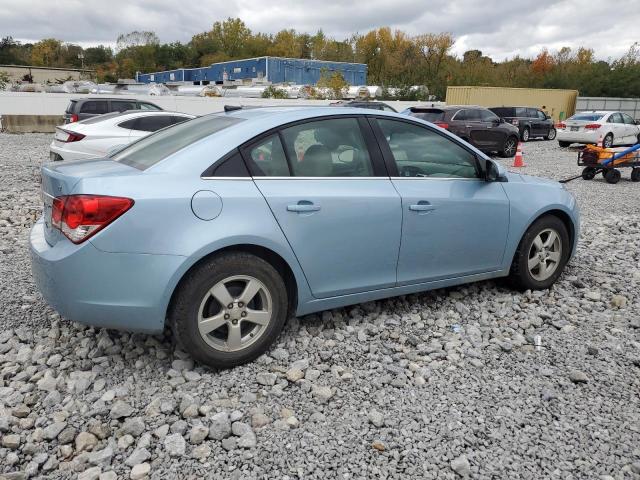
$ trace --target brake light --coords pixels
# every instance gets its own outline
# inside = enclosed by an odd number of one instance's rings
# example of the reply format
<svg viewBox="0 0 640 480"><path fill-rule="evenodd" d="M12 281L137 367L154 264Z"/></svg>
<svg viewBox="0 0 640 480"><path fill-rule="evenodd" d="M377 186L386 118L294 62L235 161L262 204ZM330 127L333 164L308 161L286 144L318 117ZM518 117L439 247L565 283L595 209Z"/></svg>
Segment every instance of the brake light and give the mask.
<svg viewBox="0 0 640 480"><path fill-rule="evenodd" d="M445 122L439 121L437 121L433 123L441 128L448 130L449 128L449 124Z"/></svg>
<svg viewBox="0 0 640 480"><path fill-rule="evenodd" d="M55 139L62 142L67 143L79 141L86 137L85 135L75 132L70 131L60 128L56 128Z"/></svg>
<svg viewBox="0 0 640 480"><path fill-rule="evenodd" d="M134 201L128 198L96 195L70 195L57 197L53 200L51 220L52 226L60 231L76 245L86 240L111 223L133 206Z"/></svg>
<svg viewBox="0 0 640 480"><path fill-rule="evenodd" d="M79 117L78 114L72 114L70 119L70 123L74 123L79 121Z"/></svg>
<svg viewBox="0 0 640 480"><path fill-rule="evenodd" d="M563 129L567 128L566 127L566 124L564 122L560 122L556 124L556 128Z"/></svg>
<svg viewBox="0 0 640 480"><path fill-rule="evenodd" d="M594 123L592 124L588 124L583 128L590 130L596 130L600 128L602 126L599 124Z"/></svg>

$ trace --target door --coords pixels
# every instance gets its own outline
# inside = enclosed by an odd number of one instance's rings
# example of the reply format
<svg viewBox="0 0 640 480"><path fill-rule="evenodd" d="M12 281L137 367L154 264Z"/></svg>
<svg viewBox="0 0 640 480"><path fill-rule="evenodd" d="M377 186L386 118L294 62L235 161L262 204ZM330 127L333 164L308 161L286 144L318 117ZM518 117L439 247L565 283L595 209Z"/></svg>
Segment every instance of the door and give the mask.
<svg viewBox="0 0 640 480"><path fill-rule="evenodd" d="M401 248L398 263L398 285L412 284L500 270L502 264L509 224L509 202L501 183L484 181L475 155L448 136L422 126L398 120L377 119L384 154L392 176L392 181L402 198L403 219Z"/></svg>
<svg viewBox="0 0 640 480"><path fill-rule="evenodd" d="M402 211L400 197L385 172L383 161L368 124L355 117L348 118L343 116L297 124L262 138L241 150L259 188L299 261L314 296L320 298L390 287L396 285L396 268L400 243Z"/></svg>
<svg viewBox="0 0 640 480"><path fill-rule="evenodd" d="M545 136L549 134L550 123L547 119L546 114L540 110L536 109L528 109L531 117L532 127L532 134L536 136Z"/></svg>
<svg viewBox="0 0 640 480"><path fill-rule="evenodd" d="M622 117L625 124L625 127L628 134L628 143L633 144L640 142L640 127L636 123L634 119L630 116L628 114L622 113Z"/></svg>
<svg viewBox="0 0 640 480"><path fill-rule="evenodd" d="M609 129L613 134L614 137L613 142L614 145L621 145L626 143L626 135L627 137L626 127L623 120L622 114L618 112L613 113L608 117L607 122Z"/></svg>
<svg viewBox="0 0 640 480"><path fill-rule="evenodd" d="M502 150L506 137L500 118L494 113L488 110L479 110L481 122L484 128L484 135L487 140L488 145L492 151Z"/></svg>

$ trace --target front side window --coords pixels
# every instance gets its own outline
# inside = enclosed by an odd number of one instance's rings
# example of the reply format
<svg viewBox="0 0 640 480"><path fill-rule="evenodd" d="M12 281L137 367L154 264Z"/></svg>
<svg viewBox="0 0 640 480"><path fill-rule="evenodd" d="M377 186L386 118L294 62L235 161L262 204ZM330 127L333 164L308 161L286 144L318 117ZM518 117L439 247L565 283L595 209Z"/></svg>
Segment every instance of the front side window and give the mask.
<svg viewBox="0 0 640 480"><path fill-rule="evenodd" d="M309 122L282 129L282 136L291 166L292 176L303 177L354 177L373 176L373 165L357 119L353 118L338 118Z"/></svg>
<svg viewBox="0 0 640 480"><path fill-rule="evenodd" d="M499 121L499 117L495 114L492 112L488 110L481 110L480 113L481 120L484 122L494 122Z"/></svg>
<svg viewBox="0 0 640 480"><path fill-rule="evenodd" d="M400 176L405 177L477 178L476 162L473 154L445 136L423 127L410 123L392 120L378 119L378 122L387 141Z"/></svg>
<svg viewBox="0 0 640 480"><path fill-rule="evenodd" d="M607 123L624 123L623 120L622 115L619 113L614 113L610 115L607 121Z"/></svg>
<svg viewBox="0 0 640 480"><path fill-rule="evenodd" d="M108 113L107 102L105 101L85 101L81 106L80 113L95 114L101 114Z"/></svg>
<svg viewBox="0 0 640 480"><path fill-rule="evenodd" d="M469 122L478 122L482 121L481 118L481 114L480 110L470 109L460 111L455 117L454 120L463 120Z"/></svg>
<svg viewBox="0 0 640 480"><path fill-rule="evenodd" d="M634 119L630 116L626 114L623 113L622 115L625 124L635 125L636 123Z"/></svg>
<svg viewBox="0 0 640 480"><path fill-rule="evenodd" d="M520 118L524 118L528 117L527 108L523 107L515 107L515 116Z"/></svg>
<svg viewBox="0 0 640 480"><path fill-rule="evenodd" d="M542 120L546 120L547 118L546 114L543 112L539 110L538 109L537 114L538 119Z"/></svg>
<svg viewBox="0 0 640 480"><path fill-rule="evenodd" d="M136 105L134 101L130 101L112 100L111 103L111 110L114 111L123 112L128 110L132 110L136 109Z"/></svg>
<svg viewBox="0 0 640 480"><path fill-rule="evenodd" d="M141 102L139 103L139 107L141 110L145 110L158 111L162 110L161 108L153 104Z"/></svg>

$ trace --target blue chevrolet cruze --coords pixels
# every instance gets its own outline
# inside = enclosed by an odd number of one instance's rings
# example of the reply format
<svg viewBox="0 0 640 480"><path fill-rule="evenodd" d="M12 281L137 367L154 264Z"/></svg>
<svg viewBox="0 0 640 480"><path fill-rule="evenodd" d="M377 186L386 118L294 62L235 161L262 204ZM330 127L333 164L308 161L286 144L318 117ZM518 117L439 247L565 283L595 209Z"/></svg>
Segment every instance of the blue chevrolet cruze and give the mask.
<svg viewBox="0 0 640 480"><path fill-rule="evenodd" d="M45 165L42 169L43 216L32 229L30 239L34 279L48 302L67 318L96 326L159 333L168 323L179 343L199 361L215 367L232 367L255 359L275 341L289 314L305 314L367 301L497 277L507 277L519 289L545 289L555 282L575 250L579 232L579 213L574 197L557 182L506 172L502 167L465 142L430 123L397 114L349 108L264 108L240 109L201 117L152 134L105 159Z"/></svg>

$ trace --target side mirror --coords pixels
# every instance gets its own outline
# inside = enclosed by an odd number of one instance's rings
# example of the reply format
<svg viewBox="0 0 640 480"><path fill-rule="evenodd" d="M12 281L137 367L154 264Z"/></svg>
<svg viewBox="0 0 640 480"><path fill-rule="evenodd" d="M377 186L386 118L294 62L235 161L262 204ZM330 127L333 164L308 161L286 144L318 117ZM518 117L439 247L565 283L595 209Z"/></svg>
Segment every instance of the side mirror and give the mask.
<svg viewBox="0 0 640 480"><path fill-rule="evenodd" d="M496 162L492 160L486 160L485 173L485 180L488 182L502 182L507 180L506 175L506 170L501 165Z"/></svg>

